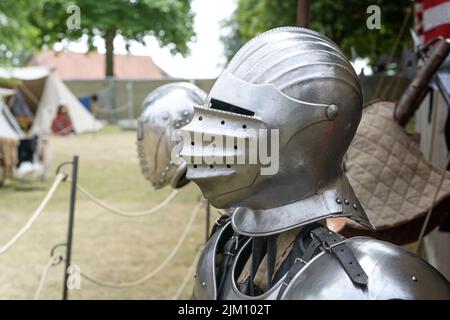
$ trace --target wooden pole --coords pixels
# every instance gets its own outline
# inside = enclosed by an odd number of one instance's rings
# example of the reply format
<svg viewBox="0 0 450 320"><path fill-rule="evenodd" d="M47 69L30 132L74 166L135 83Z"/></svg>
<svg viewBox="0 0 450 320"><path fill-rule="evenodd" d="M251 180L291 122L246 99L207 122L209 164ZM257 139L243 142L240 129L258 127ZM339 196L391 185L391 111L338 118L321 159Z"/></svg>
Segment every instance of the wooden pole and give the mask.
<svg viewBox="0 0 450 320"><path fill-rule="evenodd" d="M310 0L297 0L297 26L307 28L309 27L309 16Z"/></svg>
<svg viewBox="0 0 450 320"><path fill-rule="evenodd" d="M426 61L406 90L395 107L394 116L395 120L402 126L405 126L414 113L419 107L421 102L425 95L423 93L426 89L430 80L431 80L442 63L450 52L450 44L445 40L441 40L436 46L430 56Z"/></svg>

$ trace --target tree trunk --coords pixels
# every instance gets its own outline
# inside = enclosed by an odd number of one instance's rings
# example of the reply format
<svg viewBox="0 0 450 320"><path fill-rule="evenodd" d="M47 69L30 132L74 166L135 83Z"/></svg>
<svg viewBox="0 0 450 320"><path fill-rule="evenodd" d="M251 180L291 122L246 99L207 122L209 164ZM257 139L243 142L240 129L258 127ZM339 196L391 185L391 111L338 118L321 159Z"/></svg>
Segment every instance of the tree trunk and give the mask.
<svg viewBox="0 0 450 320"><path fill-rule="evenodd" d="M106 52L106 77L110 77L114 76L114 64L113 60L114 54L114 47L113 42L116 35L116 30L114 29L108 29L106 32L105 38Z"/></svg>

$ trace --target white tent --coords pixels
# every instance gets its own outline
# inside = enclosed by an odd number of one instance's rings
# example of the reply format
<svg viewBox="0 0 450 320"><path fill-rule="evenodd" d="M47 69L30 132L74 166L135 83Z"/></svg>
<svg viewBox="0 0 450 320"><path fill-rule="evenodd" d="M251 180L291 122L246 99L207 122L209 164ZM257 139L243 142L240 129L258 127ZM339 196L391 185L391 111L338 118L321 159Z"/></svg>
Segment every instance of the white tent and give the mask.
<svg viewBox="0 0 450 320"><path fill-rule="evenodd" d="M24 135L22 131L16 121L14 117L10 112L9 109L4 102L0 94L0 138L17 140L22 139Z"/></svg>
<svg viewBox="0 0 450 320"><path fill-rule="evenodd" d="M0 68L0 78L21 80L22 84L18 88L22 93L35 115L31 129L29 134L46 134L51 133L51 126L60 105L66 106L75 131L77 133L96 131L102 128L102 123L95 119L93 115L87 111L72 92L66 86L53 70L45 67L35 66L34 67L14 68Z"/></svg>

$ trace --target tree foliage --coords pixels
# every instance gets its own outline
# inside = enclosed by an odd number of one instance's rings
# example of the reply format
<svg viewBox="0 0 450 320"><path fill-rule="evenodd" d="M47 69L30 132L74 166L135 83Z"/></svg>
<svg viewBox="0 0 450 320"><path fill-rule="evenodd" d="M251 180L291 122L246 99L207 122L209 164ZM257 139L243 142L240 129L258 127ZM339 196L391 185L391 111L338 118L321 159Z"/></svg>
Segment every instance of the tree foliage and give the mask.
<svg viewBox="0 0 450 320"><path fill-rule="evenodd" d="M42 8L42 0L29 1L7 0L0 0L0 65L19 65L24 62L30 52L32 52L38 41L39 31L34 25L32 25L29 19L31 13L37 14Z"/></svg>
<svg viewBox="0 0 450 320"><path fill-rule="evenodd" d="M326 35L338 44L348 57L352 57L352 50L356 50L356 54L360 57L368 57L373 64L378 55L389 52L393 45L401 26L407 8L411 7L412 2L408 0L310 0L310 28ZM226 37L222 37L228 59L234 55L237 40L242 45L256 35L269 29L282 26L294 26L296 22L296 16L297 0L238 0L237 10L233 16L223 24L227 26L234 26ZM381 29L369 30L366 26L366 21L369 16L366 9L371 5L378 5L381 10ZM400 40L403 41L408 38L409 33L405 32ZM409 26L412 26L412 19L409 19Z"/></svg>
<svg viewBox="0 0 450 320"><path fill-rule="evenodd" d="M193 15L190 4L191 0L110 0L106 1L90 0L77 0L76 2L68 0L39 0L38 10L26 10L24 21L39 33L34 36L33 43L36 47L41 48L63 40L77 40L83 36L87 37L88 45L91 50L95 49L93 40L95 36L100 36L105 40L107 52L107 75L113 75L112 61L113 51L113 41L116 35L121 35L126 43L127 49L132 40L144 43L144 37L150 35L154 36L162 46L167 46L174 53L188 54L188 43L195 35L193 28ZM68 29L67 22L72 13L66 10L71 4L80 7L80 28ZM32 1L16 0L0 0L4 1L22 3L28 3ZM16 42L21 41L18 36Z"/></svg>

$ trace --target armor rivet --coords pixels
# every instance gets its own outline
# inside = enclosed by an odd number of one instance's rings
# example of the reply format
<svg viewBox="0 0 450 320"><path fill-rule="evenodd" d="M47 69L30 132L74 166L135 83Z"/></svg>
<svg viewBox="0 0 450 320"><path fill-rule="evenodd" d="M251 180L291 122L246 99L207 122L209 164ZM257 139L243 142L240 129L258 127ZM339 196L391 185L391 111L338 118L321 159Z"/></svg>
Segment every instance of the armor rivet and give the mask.
<svg viewBox="0 0 450 320"><path fill-rule="evenodd" d="M165 176L167 174L164 172L162 172L162 176Z"/></svg>
<svg viewBox="0 0 450 320"><path fill-rule="evenodd" d="M338 107L336 105L332 104L327 107L326 113L327 117L330 120L335 120L338 114Z"/></svg>
<svg viewBox="0 0 450 320"><path fill-rule="evenodd" d="M357 209L357 205L355 203L352 205L355 210Z"/></svg>
<svg viewBox="0 0 450 320"><path fill-rule="evenodd" d="M411 277L412 281L417 282L417 278L414 276Z"/></svg>
<svg viewBox="0 0 450 320"><path fill-rule="evenodd" d="M345 198L344 203L347 205L349 205L349 201L346 199Z"/></svg>
<svg viewBox="0 0 450 320"><path fill-rule="evenodd" d="M343 203L341 202L343 201L339 198L336 198L336 202L339 204Z"/></svg>
<svg viewBox="0 0 450 320"><path fill-rule="evenodd" d="M198 119L200 120L198 121L200 121L204 120L203 119L202 115L201 117L200 115Z"/></svg>
<svg viewBox="0 0 450 320"><path fill-rule="evenodd" d="M202 282L202 285L203 287L206 286L206 282Z"/></svg>
<svg viewBox="0 0 450 320"><path fill-rule="evenodd" d="M188 111L184 111L184 115L187 116L188 115Z"/></svg>
<svg viewBox="0 0 450 320"><path fill-rule="evenodd" d="M197 278L197 273L194 273L193 277L194 275L194 278Z"/></svg>

